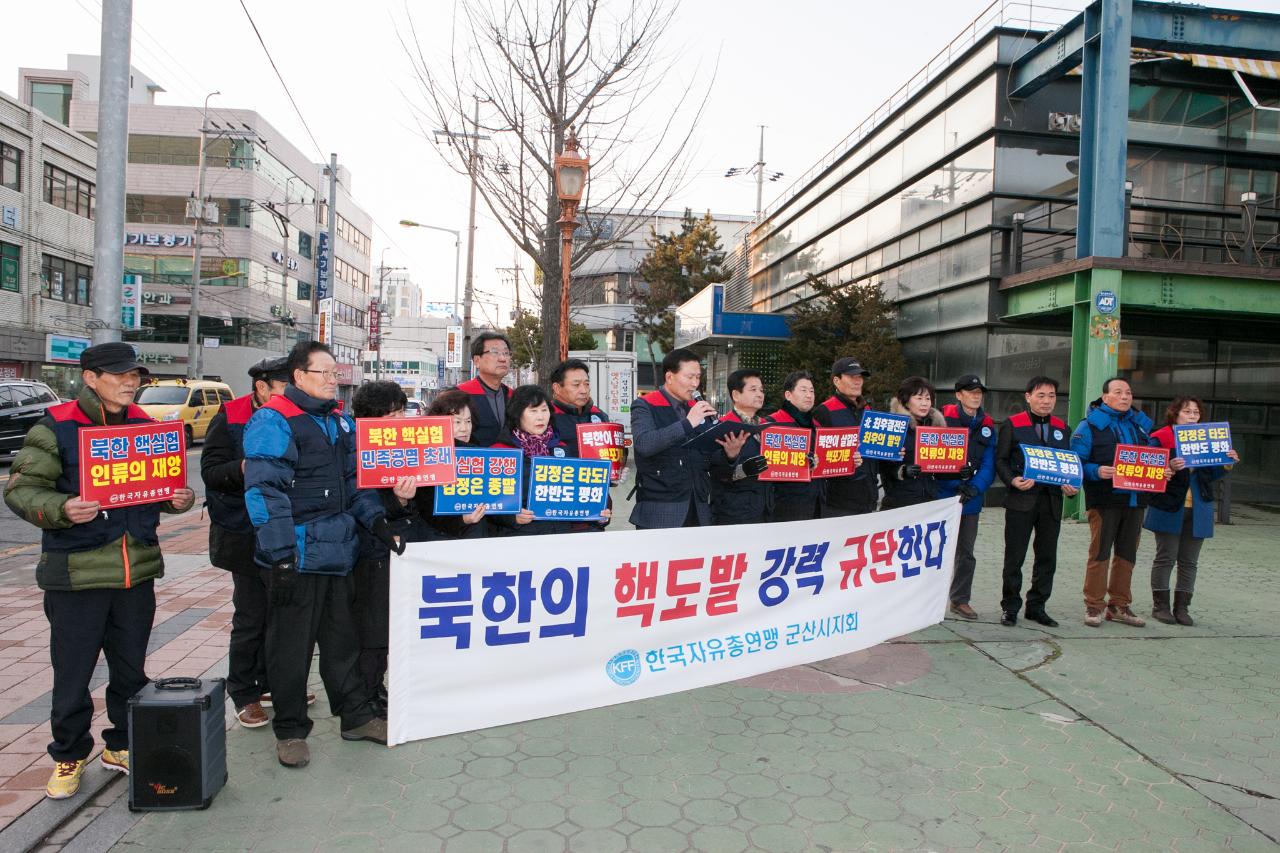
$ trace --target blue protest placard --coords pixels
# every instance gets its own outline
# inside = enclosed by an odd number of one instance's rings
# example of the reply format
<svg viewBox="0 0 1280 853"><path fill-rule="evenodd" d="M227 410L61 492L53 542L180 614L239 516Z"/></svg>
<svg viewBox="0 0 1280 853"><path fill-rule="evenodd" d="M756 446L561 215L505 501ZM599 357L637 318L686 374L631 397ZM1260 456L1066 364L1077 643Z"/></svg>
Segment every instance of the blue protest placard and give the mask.
<svg viewBox="0 0 1280 853"><path fill-rule="evenodd" d="M1228 454L1232 447L1232 442L1229 423L1224 422L1178 425L1172 427L1175 439L1176 451L1175 455L1184 459L1188 468L1209 467L1231 464L1235 462Z"/></svg>
<svg viewBox="0 0 1280 853"><path fill-rule="evenodd" d="M1082 487L1083 466L1078 455L1069 450L1046 447L1024 445L1022 447L1024 463L1022 477L1040 484L1063 486L1070 486L1078 489Z"/></svg>
<svg viewBox="0 0 1280 853"><path fill-rule="evenodd" d="M465 515L484 505L487 515L513 515L521 510L520 484L524 457L519 449L478 449L456 448L456 465L457 479L453 483L436 487L434 509L436 515Z"/></svg>
<svg viewBox="0 0 1280 853"><path fill-rule="evenodd" d="M910 416L874 411L868 409L864 411L860 427L860 437L859 452L864 459L900 461L904 458L905 440L910 421Z"/></svg>
<svg viewBox="0 0 1280 853"><path fill-rule="evenodd" d="M573 521L598 520L602 518L601 514L607 506L612 465L608 460L596 460L550 457L534 457L531 461L529 492L526 507L533 512L535 520Z"/></svg>

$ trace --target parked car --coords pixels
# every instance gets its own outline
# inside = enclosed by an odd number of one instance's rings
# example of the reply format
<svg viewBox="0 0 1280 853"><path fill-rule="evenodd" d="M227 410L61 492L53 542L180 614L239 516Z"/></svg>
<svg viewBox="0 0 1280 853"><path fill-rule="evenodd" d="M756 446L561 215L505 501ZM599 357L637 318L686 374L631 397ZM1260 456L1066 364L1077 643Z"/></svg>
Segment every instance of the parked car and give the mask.
<svg viewBox="0 0 1280 853"><path fill-rule="evenodd" d="M59 403L60 399L48 386L40 382L28 380L0 380L0 456L8 456L20 449L26 434L49 408Z"/></svg>
<svg viewBox="0 0 1280 853"><path fill-rule="evenodd" d="M134 400L151 418L161 422L184 421L188 446L195 440L204 438L210 422L223 403L231 400L234 396L230 387L224 383L205 380L172 379L154 381L141 387Z"/></svg>
<svg viewBox="0 0 1280 853"><path fill-rule="evenodd" d="M408 417L424 416L427 411L427 406L420 400L413 398L409 398L405 406L404 414Z"/></svg>

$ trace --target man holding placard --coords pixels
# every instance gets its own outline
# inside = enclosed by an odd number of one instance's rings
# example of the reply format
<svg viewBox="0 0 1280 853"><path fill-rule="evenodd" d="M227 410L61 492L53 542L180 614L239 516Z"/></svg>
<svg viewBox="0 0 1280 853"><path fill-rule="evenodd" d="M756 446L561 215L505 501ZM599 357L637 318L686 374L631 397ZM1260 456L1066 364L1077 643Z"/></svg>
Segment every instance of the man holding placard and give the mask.
<svg viewBox="0 0 1280 853"><path fill-rule="evenodd" d="M1084 624L1098 628L1104 619L1136 627L1144 627L1145 621L1132 612L1131 578L1142 528L1143 510L1149 501L1146 493L1118 487L1111 482L1117 475L1117 453L1119 445L1147 445L1153 422L1142 411L1133 408L1133 393L1126 379L1114 377L1104 382L1101 398L1091 403L1088 416L1076 427L1071 439L1071 449L1082 459L1086 508L1091 535L1084 587L1086 612Z"/></svg>
<svg viewBox="0 0 1280 853"><path fill-rule="evenodd" d="M711 455L711 505L714 525L722 525L766 522L768 509L769 487L758 478L768 465L761 451L759 437L743 431L718 439L720 450ZM728 374L727 383L732 408L722 417L722 421L758 426L762 421L759 412L765 401L762 373L753 369L740 369Z"/></svg>
<svg viewBox="0 0 1280 853"><path fill-rule="evenodd" d="M387 547L403 554L405 544L392 533L378 496L372 489L357 490L355 426L337 403L339 375L336 361L326 345L312 341L297 343L287 360L290 384L252 416L244 432L246 505L257 536L257 558L265 568L271 605L267 634L267 673L272 692L278 761L285 767L304 768L311 758L306 740L313 726L306 709L306 690L315 646L321 646L320 672L333 714L339 717L343 740L386 743L386 720L377 714L374 692L363 683L358 667L360 648L353 609L356 595L353 570L358 554L357 524L363 525Z"/></svg>
<svg viewBox="0 0 1280 853"><path fill-rule="evenodd" d="M155 612L154 581L163 575L163 560L157 534L160 512L185 512L194 503L194 492L185 486L164 488L164 497L146 481L158 463L167 473L173 458L181 483L186 483L181 431L159 443L143 427L155 422L132 401L147 370L137 363L135 350L127 343L111 342L86 348L80 355L83 386L77 400L52 407L28 433L12 465L4 501L14 513L43 530L42 549L35 580L44 592L44 611L50 623L50 655L53 671L50 723L53 739L47 748L56 765L45 790L48 797L62 800L75 794L94 743L90 730L94 709L89 687L100 653L105 653L108 670L106 705L110 725L103 733L102 765L108 769L129 773L128 699L148 683L143 667ZM148 493L146 497L106 507L88 495L97 477L90 470L106 466L106 483ZM103 436L94 440L110 461L93 466L94 448L82 459L82 430L97 428Z"/></svg>
<svg viewBox="0 0 1280 853"><path fill-rule="evenodd" d="M568 455L572 457L580 457L577 426L582 425L610 423L609 415L594 404L591 395L590 379L588 365L579 359L569 359L562 362L552 371L549 380L552 396L552 425Z"/></svg>
<svg viewBox="0 0 1280 853"><path fill-rule="evenodd" d="M814 408L813 419L824 428L858 429L861 425L863 414L869 407L869 401L863 395L864 382L872 374L853 357L841 357L832 364L833 395ZM879 497L876 462L864 458L854 449L855 470L850 474L828 478L826 482L826 500L823 511L824 517L832 517L870 513L875 511Z"/></svg>
<svg viewBox="0 0 1280 853"><path fill-rule="evenodd" d="M978 375L968 374L957 379L954 387L957 403L944 406L942 413L949 426L968 430L967 462L973 473L970 479L939 480L938 497L960 496L963 502L962 516L958 535L954 574L950 594L950 612L966 620L974 620L979 617L969 603L976 564L974 548L985 493L995 478L996 435L993 419L981 408L986 390Z"/></svg>
<svg viewBox="0 0 1280 853"><path fill-rule="evenodd" d="M1059 624L1047 614L1046 605L1052 591L1064 496L1076 495L1077 486L1054 477L1062 468L1052 466L1057 454L1069 454L1075 461L1075 481L1080 482L1079 459L1069 452L1068 425L1051 414L1056 404L1058 381L1049 377L1037 375L1029 381L1024 395L1026 410L1007 419L1000 428L995 459L997 473L1008 489L1005 502L1002 614L1001 625L1015 626L1022 603L1022 568L1034 533L1032 581L1026 597L1025 618L1055 628Z"/></svg>

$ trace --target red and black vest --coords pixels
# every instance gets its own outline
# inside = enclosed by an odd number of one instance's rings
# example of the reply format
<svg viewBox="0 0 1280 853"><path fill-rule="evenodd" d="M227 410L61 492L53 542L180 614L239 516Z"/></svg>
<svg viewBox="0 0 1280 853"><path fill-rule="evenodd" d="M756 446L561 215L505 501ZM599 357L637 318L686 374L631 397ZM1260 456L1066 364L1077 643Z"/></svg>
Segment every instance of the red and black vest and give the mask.
<svg viewBox="0 0 1280 853"><path fill-rule="evenodd" d="M496 417L490 404L484 384L478 377L456 385L457 390L464 392L471 397L472 432L470 441L474 447L490 447L506 426ZM508 403L514 391L506 384L500 384L499 388Z"/></svg>
<svg viewBox="0 0 1280 853"><path fill-rule="evenodd" d="M575 458L580 457L577 439L577 425L582 424L605 423L610 421L607 414L592 403L580 409L553 400L551 410L552 424L556 431L560 444L564 446L568 455Z"/></svg>
<svg viewBox="0 0 1280 853"><path fill-rule="evenodd" d="M874 512L879 498L879 491L876 476L877 469L875 460L865 459L852 475L825 479L826 499L829 510L843 514L860 514ZM855 408L834 394L815 408L813 417L816 422L825 427L860 428L862 415L869 402Z"/></svg>
<svg viewBox="0 0 1280 853"><path fill-rule="evenodd" d="M229 492L206 488L205 497L211 521L225 529L237 531L251 531L251 524L245 507L243 491ZM225 402L220 413L225 419L225 428L234 458L243 459L243 435L245 426L256 409L253 405L253 393Z"/></svg>
<svg viewBox="0 0 1280 853"><path fill-rule="evenodd" d="M160 503L152 503L125 507L104 508L92 521L57 530L44 530L42 535L43 549L48 551L71 552L93 550L120 539L126 532L147 545L158 545L157 530L160 513ZM61 472L55 483L55 490L71 495L80 495L79 429L96 425L81 408L78 402L73 401L51 407L41 422L50 427L56 437L61 464ZM130 405L125 412L124 424L141 424L154 422L140 406Z"/></svg>

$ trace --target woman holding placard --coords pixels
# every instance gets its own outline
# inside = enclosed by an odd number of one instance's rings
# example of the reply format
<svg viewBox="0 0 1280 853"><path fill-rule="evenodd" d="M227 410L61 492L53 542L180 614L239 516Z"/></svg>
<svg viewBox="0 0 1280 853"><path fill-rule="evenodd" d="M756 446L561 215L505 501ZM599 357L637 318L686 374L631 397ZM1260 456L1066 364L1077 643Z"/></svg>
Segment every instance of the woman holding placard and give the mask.
<svg viewBox="0 0 1280 853"><path fill-rule="evenodd" d="M928 380L917 376L904 379L890 405L890 413L910 416L911 420L903 443L904 453L902 461L896 464L881 463L880 468L884 494L880 510L903 507L927 502L937 499L937 479L957 479L966 481L973 476L973 466L967 463L959 474L934 474L923 471L916 461L917 427L947 427L946 417L935 407L936 391ZM965 498L969 497L968 491L963 491Z"/></svg>
<svg viewBox="0 0 1280 853"><path fill-rule="evenodd" d="M532 459L536 457L569 457L551 423L551 399L541 387L534 385L525 385L516 389L506 405L504 427L492 447L520 449L525 457L520 493L528 496ZM502 527L511 535L536 535L574 532L575 525L570 521L534 520L534 514L527 506L514 516L491 516L493 523ZM602 514L606 520L611 516L611 510L605 509Z"/></svg>
<svg viewBox="0 0 1280 853"><path fill-rule="evenodd" d="M1204 410L1203 402L1192 396L1177 396L1165 412L1166 425L1150 435L1150 444L1168 449L1171 454L1170 466L1175 472L1164 493L1151 496L1143 526L1154 533L1156 546L1151 578L1153 605L1152 617L1163 623L1190 626L1194 624L1189 612L1200 552L1205 539L1212 537L1214 524L1214 500L1213 483L1224 476L1230 465L1193 468L1187 467L1184 459L1174 455L1177 451L1173 426L1200 423ZM1176 586L1173 590L1172 610L1170 599L1170 579L1175 562L1177 567ZM1239 454L1233 448L1227 452L1233 461L1239 461Z"/></svg>
<svg viewBox="0 0 1280 853"><path fill-rule="evenodd" d="M479 522L485 517L486 508L483 504L465 515L437 515L435 511L435 493L438 486L419 487L416 503L421 516L439 538L446 539L478 538L484 536L485 526ZM473 426L471 410L471 395L456 389L450 389L439 394L432 402L427 412L428 417L450 417L455 448L470 448L475 446L471 441Z"/></svg>

